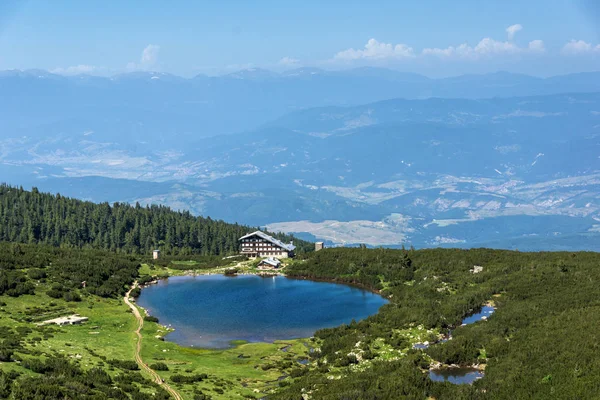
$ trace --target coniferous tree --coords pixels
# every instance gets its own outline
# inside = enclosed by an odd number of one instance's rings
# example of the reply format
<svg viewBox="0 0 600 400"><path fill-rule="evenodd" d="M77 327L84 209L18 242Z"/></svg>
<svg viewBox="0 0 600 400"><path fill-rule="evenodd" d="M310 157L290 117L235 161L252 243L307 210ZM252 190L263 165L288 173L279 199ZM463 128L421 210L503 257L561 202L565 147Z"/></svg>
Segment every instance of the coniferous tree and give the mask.
<svg viewBox="0 0 600 400"><path fill-rule="evenodd" d="M67 198L59 194L53 195L39 192L37 188L27 191L6 185L0 185L0 241L6 241L35 244L47 244L53 246L67 248L93 248L135 254L149 254L153 249L160 248L164 254L174 254L224 255L237 252L239 248L238 238L257 228L228 223L210 218L196 217L186 211L178 212L164 206L154 205L143 207L138 203L132 206L125 203L116 203L112 206L105 202L98 204ZM305 241L294 239L298 254L312 250L313 245ZM275 234L278 239L288 242L293 238L289 235Z"/></svg>

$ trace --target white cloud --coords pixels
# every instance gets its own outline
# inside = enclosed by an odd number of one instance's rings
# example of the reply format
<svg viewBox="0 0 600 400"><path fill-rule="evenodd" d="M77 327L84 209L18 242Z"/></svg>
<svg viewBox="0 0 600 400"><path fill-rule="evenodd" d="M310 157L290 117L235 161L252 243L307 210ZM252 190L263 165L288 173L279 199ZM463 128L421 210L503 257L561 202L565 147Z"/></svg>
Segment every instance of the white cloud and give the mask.
<svg viewBox="0 0 600 400"><path fill-rule="evenodd" d="M143 65L151 65L155 64L157 60L160 47L156 45L150 44L143 50L140 62Z"/></svg>
<svg viewBox="0 0 600 400"><path fill-rule="evenodd" d="M139 62L130 62L125 66L127 71L148 70L154 68L157 62L160 49L160 46L152 44L148 44L142 51ZM74 65L76 66L62 67L57 67L49 72L62 75L73 75L86 74L103 75L115 72L115 70L104 67L100 67L84 64Z"/></svg>
<svg viewBox="0 0 600 400"><path fill-rule="evenodd" d="M477 54L486 55L497 54L516 53L520 51L519 47L512 43L508 42L502 42L489 38L484 38L475 46L474 51Z"/></svg>
<svg viewBox="0 0 600 400"><path fill-rule="evenodd" d="M514 39L515 34L519 31L523 29L522 25L518 24L514 24L506 28L506 31L508 35L508 40L511 41Z"/></svg>
<svg viewBox="0 0 600 400"><path fill-rule="evenodd" d="M377 60L410 59L422 56L433 56L445 58L476 59L501 55L528 54L540 54L546 51L545 46L543 41L538 39L530 41L526 47L521 47L513 42L516 33L523 29L523 25L515 24L505 28L509 39L506 41L500 41L487 37L483 38L474 46L465 43L457 45L452 45L445 48L424 48L420 53L413 50L413 48L406 44L394 44L378 42L376 39L370 39L363 49L356 49L352 48L339 52L333 57L333 61Z"/></svg>
<svg viewBox="0 0 600 400"><path fill-rule="evenodd" d="M62 75L71 75L88 74L92 74L100 72L105 69L90 65L80 64L80 65L65 67L67 68L59 67L54 69L49 72Z"/></svg>
<svg viewBox="0 0 600 400"><path fill-rule="evenodd" d="M160 46L152 44L148 44L143 50L140 59L139 63L131 62L127 64L126 69L131 70L147 70L152 68L157 62L160 49Z"/></svg>
<svg viewBox="0 0 600 400"><path fill-rule="evenodd" d="M441 57L450 57L455 55L459 55L466 56L472 53L472 48L466 44L462 44L458 46L450 46L446 48L425 48L421 51L423 55L433 55Z"/></svg>
<svg viewBox="0 0 600 400"><path fill-rule="evenodd" d="M545 52L545 48L544 43L542 40L534 40L529 42L528 47L529 51L536 53L541 53Z"/></svg>
<svg viewBox="0 0 600 400"><path fill-rule="evenodd" d="M280 59L278 63L279 65L289 67L294 66L298 66L299 64L299 60L291 57L284 57Z"/></svg>
<svg viewBox="0 0 600 400"><path fill-rule="evenodd" d="M339 52L334 57L333 59L349 61L363 59L381 60L386 59L394 59L411 58L415 57L413 49L405 44L392 44L379 42L375 39L371 38L367 43L364 48L356 50L352 48Z"/></svg>
<svg viewBox="0 0 600 400"><path fill-rule="evenodd" d="M582 40L572 40L564 45L561 52L566 55L571 55L588 54L596 52L600 52L600 45L595 46Z"/></svg>
<svg viewBox="0 0 600 400"><path fill-rule="evenodd" d="M480 40L476 46L471 46L466 43L456 46L450 46L446 48L426 48L422 50L422 54L426 56L431 55L441 57L445 57L468 58L475 59L483 57L488 57L496 55L507 55L523 53L540 53L545 51L543 40L532 40L526 48L520 47L513 43L508 41L498 41L488 37Z"/></svg>

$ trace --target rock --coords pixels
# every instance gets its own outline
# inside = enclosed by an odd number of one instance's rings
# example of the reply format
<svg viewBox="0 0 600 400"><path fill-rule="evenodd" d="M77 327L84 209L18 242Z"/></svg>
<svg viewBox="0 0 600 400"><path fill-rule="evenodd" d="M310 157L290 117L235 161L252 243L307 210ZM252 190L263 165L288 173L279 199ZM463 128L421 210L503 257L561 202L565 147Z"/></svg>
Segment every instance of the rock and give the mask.
<svg viewBox="0 0 600 400"><path fill-rule="evenodd" d="M472 272L474 274L475 274L479 273L483 271L483 267L482 266L478 266L476 265L469 271Z"/></svg>

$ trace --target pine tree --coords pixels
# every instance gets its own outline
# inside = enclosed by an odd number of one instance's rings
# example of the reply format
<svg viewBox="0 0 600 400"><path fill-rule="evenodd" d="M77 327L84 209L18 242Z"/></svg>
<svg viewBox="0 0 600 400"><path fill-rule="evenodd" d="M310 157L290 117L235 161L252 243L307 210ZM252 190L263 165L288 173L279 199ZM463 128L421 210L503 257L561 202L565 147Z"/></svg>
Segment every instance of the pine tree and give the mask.
<svg viewBox="0 0 600 400"><path fill-rule="evenodd" d="M158 247L166 254L181 254L220 255L238 252L238 238L249 232L258 229L236 224L231 224L209 218L196 217L187 212L176 212L167 207L154 205L142 207L138 204L131 206L124 203L116 203L112 206L105 202L98 204L67 198L59 194L55 195L40 193L35 187L31 192L5 185L0 186L0 241L49 244L56 247L71 248L92 248L138 254L147 254ZM312 250L313 245L308 242L294 239L298 253ZM288 242L294 237L277 233L277 239Z"/></svg>

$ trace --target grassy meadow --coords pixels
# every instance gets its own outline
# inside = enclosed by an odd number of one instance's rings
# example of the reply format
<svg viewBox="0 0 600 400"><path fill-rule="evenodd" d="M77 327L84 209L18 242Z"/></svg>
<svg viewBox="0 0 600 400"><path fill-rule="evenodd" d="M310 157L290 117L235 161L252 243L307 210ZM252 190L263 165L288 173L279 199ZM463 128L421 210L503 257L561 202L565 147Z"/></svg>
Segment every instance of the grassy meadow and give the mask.
<svg viewBox="0 0 600 400"><path fill-rule="evenodd" d="M36 281L36 294L16 297L0 296L0 326L29 328L23 339L28 354L17 354L22 358L60 355L66 357L86 369L101 367L105 369L113 376L117 376L123 372L110 364L110 360L133 360L137 339L134 333L137 323L130 309L119 299L83 294L79 303L52 298L45 294L49 287L46 283ZM288 376L292 369L307 368L297 361L306 358L309 346L313 346L309 339L290 340L272 343L232 343L232 348L224 350L185 348L162 339L170 331L158 323L145 320L143 329L142 358L150 366L157 363L165 364L169 370L156 371L186 399L193 399L200 393L219 399L259 398L279 387L281 380ZM143 264L140 269L140 276L164 277L190 273L185 270ZM58 326L52 325L40 326L41 321L77 313L90 319L81 325ZM193 383L174 383L171 378L175 375L191 376L204 374L208 377ZM23 374L36 375L30 370L22 367L17 363L0 363L0 369L4 371L14 370ZM250 263L236 263L232 265L245 272L255 272L255 266ZM231 265L208 269L198 269L197 273L222 273ZM199 265L193 261L180 261L176 263L194 269ZM152 388L140 389L152 393Z"/></svg>

